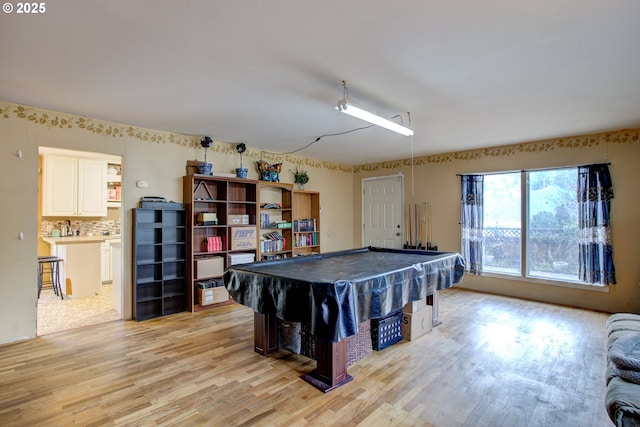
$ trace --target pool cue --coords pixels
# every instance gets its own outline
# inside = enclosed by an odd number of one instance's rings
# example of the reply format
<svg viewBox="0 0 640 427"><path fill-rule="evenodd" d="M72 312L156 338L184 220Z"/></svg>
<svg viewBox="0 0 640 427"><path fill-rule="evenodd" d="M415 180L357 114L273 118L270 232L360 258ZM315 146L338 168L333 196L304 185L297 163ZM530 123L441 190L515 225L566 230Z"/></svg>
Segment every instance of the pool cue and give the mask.
<svg viewBox="0 0 640 427"><path fill-rule="evenodd" d="M425 202L423 207L424 211L423 221L424 233L425 245L425 249L427 250L429 249L429 245L427 229L427 223L428 207L428 203Z"/></svg>
<svg viewBox="0 0 640 427"><path fill-rule="evenodd" d="M427 228L428 244L429 246L433 246L432 237L432 213L431 209L430 204L427 204L428 217Z"/></svg>
<svg viewBox="0 0 640 427"><path fill-rule="evenodd" d="M417 225L416 230L416 236L419 236L416 240L416 249L421 249L422 247L422 229L421 225L422 217L422 208L416 202L416 221Z"/></svg>
<svg viewBox="0 0 640 427"><path fill-rule="evenodd" d="M412 227L411 226L411 213L410 204L407 205L408 219L408 225L409 223L408 232L408 248L412 247L411 246Z"/></svg>
<svg viewBox="0 0 640 427"><path fill-rule="evenodd" d="M412 241L416 244L414 245L414 249L418 249L418 205L416 202L416 204L413 208L413 213L414 217L413 220L415 224L413 232L415 236L414 237L414 241Z"/></svg>
<svg viewBox="0 0 640 427"><path fill-rule="evenodd" d="M408 213L409 211L408 204L405 204L404 210L405 234L406 243L404 244L405 249L409 247L409 237L410 233L409 228Z"/></svg>

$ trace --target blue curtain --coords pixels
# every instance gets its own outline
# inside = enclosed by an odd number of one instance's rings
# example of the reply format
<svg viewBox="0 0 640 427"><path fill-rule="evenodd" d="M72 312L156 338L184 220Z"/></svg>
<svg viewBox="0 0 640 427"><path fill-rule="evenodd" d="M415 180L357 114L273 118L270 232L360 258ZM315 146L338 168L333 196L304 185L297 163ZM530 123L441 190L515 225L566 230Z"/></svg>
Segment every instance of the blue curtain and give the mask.
<svg viewBox="0 0 640 427"><path fill-rule="evenodd" d="M461 214L462 236L462 255L465 261L465 271L472 274L481 274L482 270L483 236L483 175L461 175L461 181L462 189Z"/></svg>
<svg viewBox="0 0 640 427"><path fill-rule="evenodd" d="M610 201L614 196L610 174L607 164L597 164L578 167L578 176L579 232L579 279L587 283L608 285L616 283L612 251L610 223Z"/></svg>

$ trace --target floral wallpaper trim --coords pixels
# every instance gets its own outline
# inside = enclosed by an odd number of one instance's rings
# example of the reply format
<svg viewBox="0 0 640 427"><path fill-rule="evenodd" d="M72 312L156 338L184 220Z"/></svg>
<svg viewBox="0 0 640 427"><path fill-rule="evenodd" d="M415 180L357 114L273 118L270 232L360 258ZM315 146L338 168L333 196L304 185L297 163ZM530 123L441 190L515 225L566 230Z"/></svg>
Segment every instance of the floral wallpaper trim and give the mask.
<svg viewBox="0 0 640 427"><path fill-rule="evenodd" d="M96 134L101 134L115 138L128 137L147 142L164 143L170 143L189 148L200 149L200 137L195 137L154 130L146 129L63 113L22 105L10 103L0 104L0 117L6 119L14 118L23 119L49 128L72 129L79 129ZM336 163L295 156L270 153L255 149L248 148L244 155L243 160L256 161L261 158L268 162L275 163L289 162L295 165L321 168L348 173L353 173L353 167ZM238 156L235 147L236 143L228 143L216 141L208 150L222 154ZM253 167L247 163L244 163L244 167Z"/></svg>
<svg viewBox="0 0 640 427"><path fill-rule="evenodd" d="M471 160L489 157L504 157L522 153L539 153L562 149L577 149L607 144L631 144L640 142L640 129L625 129L594 134L550 139L539 141L484 148L473 150L447 153L413 158L414 166L438 163L445 163L463 160ZM389 169L393 170L411 165L411 158L399 160L354 166L354 173L375 171Z"/></svg>
<svg viewBox="0 0 640 427"><path fill-rule="evenodd" d="M95 134L100 134L117 138L128 137L147 142L154 142L159 144L170 143L185 147L194 147L199 146L199 138L166 132L151 130L73 115L55 112L17 104L6 103L0 105L0 117L5 119L14 118L23 119L49 128L72 129L80 129Z"/></svg>
<svg viewBox="0 0 640 427"><path fill-rule="evenodd" d="M117 138L128 137L147 142L154 142L159 144L170 143L189 148L200 148L200 138L167 132L152 130L36 108L12 103L0 104L0 118L8 119L13 118L23 119L49 128L72 129L77 128L95 134L101 134ZM549 139L545 140L433 155L413 158L414 166L463 160L470 160L488 157L501 157L524 153L536 153L568 148L570 149L594 146L611 143L638 143L640 139L640 129L627 129L586 135ZM277 154L249 148L243 155L245 161L256 161L262 159L271 163L290 163L294 166L319 168L346 173L356 173L365 171L392 170L411 165L411 159L405 159L353 166L285 154ZM238 155L235 149L235 143L216 142L209 150L226 155ZM248 162L244 167L251 167Z"/></svg>
<svg viewBox="0 0 640 427"><path fill-rule="evenodd" d="M332 171L351 173L355 172L353 166L346 165L342 164L286 154L281 154L273 153L247 147L247 149L243 154L243 167L255 169L255 162L259 160L263 160L268 163L272 164L283 163L291 163L295 169L296 166L326 169ZM209 150L222 154L230 156L239 156L235 148L236 143L229 143L216 141ZM236 157L238 168L240 164L239 157Z"/></svg>

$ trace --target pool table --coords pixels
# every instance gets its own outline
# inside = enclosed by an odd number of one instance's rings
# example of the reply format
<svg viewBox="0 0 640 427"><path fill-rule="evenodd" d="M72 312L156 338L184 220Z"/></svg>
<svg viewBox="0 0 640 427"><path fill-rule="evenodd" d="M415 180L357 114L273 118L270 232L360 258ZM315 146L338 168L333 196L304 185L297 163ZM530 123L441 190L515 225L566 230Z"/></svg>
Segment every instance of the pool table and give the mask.
<svg viewBox="0 0 640 427"><path fill-rule="evenodd" d="M254 310L254 349L264 355L278 350L276 318L294 322L310 322L312 334L316 337L317 367L312 373L303 375L304 379L323 391L328 391L351 380L346 371L346 353L345 338L358 333L358 324L369 319L378 319L400 310L408 302L436 296L438 290L449 288L462 280L464 265L462 257L457 253L368 247L364 248L270 261L230 266L224 274L225 286L235 301Z"/></svg>

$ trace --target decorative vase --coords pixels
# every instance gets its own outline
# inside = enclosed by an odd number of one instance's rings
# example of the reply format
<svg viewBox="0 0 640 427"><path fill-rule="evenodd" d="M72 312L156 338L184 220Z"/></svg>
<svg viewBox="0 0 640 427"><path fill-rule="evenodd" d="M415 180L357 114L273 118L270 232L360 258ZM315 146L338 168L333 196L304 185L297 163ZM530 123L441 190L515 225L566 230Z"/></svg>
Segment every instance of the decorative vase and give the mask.
<svg viewBox="0 0 640 427"><path fill-rule="evenodd" d="M199 173L205 175L211 175L212 169L212 163L201 163L198 165L199 171Z"/></svg>
<svg viewBox="0 0 640 427"><path fill-rule="evenodd" d="M297 183L298 187L299 190L304 191L305 185L306 184L301 183Z"/></svg>
<svg viewBox="0 0 640 427"><path fill-rule="evenodd" d="M235 169L236 173L236 176L239 178L246 178L248 173L248 169L246 168L237 168Z"/></svg>

